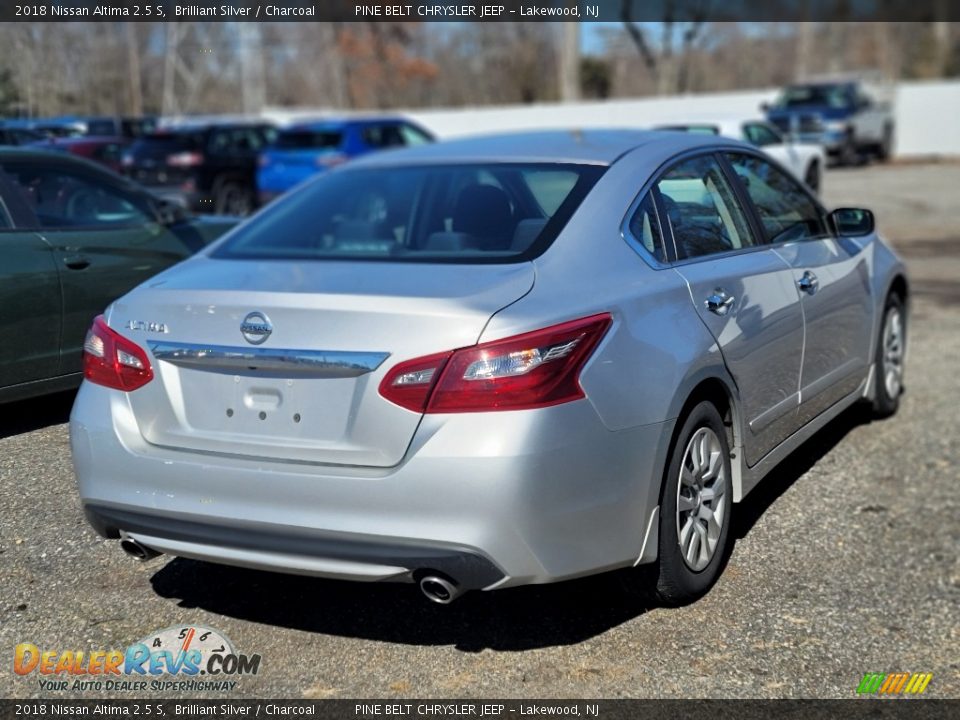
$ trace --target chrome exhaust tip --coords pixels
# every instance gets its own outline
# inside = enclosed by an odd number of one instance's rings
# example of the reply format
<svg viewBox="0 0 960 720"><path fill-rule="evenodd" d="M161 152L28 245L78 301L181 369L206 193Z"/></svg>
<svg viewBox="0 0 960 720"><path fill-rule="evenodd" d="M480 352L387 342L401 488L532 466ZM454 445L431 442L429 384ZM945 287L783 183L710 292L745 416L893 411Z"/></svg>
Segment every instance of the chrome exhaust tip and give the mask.
<svg viewBox="0 0 960 720"><path fill-rule="evenodd" d="M436 603L446 605L451 604L463 591L454 583L442 577L434 575L426 575L419 582L420 589L426 598Z"/></svg>
<svg viewBox="0 0 960 720"><path fill-rule="evenodd" d="M145 546L130 538L123 538L120 543L121 548L127 555L140 561L145 562L161 555L161 553Z"/></svg>

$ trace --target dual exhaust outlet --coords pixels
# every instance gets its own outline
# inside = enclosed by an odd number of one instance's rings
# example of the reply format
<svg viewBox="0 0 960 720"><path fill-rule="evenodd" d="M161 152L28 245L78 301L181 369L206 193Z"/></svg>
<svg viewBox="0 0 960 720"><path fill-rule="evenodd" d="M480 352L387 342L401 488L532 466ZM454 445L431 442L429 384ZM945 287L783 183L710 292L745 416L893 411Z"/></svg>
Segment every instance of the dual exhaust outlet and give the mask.
<svg viewBox="0 0 960 720"><path fill-rule="evenodd" d="M418 583L420 590L427 599L438 604L447 605L451 603L462 594L463 590L453 581L437 574L432 574L423 574ZM121 548L127 555L140 561L145 562L157 557L162 554L129 537L124 537L120 543Z"/></svg>

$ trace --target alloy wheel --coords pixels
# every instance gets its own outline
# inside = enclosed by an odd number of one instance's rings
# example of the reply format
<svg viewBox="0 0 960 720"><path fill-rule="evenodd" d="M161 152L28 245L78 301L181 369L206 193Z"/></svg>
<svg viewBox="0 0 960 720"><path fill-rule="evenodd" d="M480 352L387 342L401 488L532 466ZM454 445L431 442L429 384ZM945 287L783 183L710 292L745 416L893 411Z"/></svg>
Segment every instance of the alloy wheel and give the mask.
<svg viewBox="0 0 960 720"><path fill-rule="evenodd" d="M894 399L900 395L902 388L904 349L903 324L900 310L893 308L888 311L883 331L882 367L884 386L889 398Z"/></svg>
<svg viewBox="0 0 960 720"><path fill-rule="evenodd" d="M727 505L724 495L728 488L726 465L720 440L711 428L701 427L693 435L687 445L681 463L677 493L676 516L678 541L684 561L691 570L698 572L706 568L715 554L727 515Z"/></svg>

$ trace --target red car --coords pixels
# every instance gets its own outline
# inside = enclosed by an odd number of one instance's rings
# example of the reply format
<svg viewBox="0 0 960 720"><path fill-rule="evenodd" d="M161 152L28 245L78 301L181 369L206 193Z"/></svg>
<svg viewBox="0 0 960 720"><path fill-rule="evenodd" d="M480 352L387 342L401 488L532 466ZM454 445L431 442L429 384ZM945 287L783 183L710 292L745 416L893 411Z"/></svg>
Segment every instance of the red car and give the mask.
<svg viewBox="0 0 960 720"><path fill-rule="evenodd" d="M38 148L66 152L83 157L101 164L118 173L121 171L121 159L124 149L131 143L130 139L122 137L98 136L81 136L73 137L51 138L33 145Z"/></svg>

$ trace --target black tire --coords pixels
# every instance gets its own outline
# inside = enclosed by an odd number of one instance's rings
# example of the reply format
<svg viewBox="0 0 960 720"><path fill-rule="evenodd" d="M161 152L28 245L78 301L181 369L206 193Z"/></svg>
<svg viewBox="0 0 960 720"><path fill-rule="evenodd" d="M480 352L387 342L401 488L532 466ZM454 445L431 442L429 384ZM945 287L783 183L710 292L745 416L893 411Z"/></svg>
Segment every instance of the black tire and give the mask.
<svg viewBox="0 0 960 720"><path fill-rule="evenodd" d="M841 166L855 166L860 164L861 156L852 131L848 131L846 135L838 157L838 161Z"/></svg>
<svg viewBox="0 0 960 720"><path fill-rule="evenodd" d="M810 189L816 194L819 194L821 182L821 171L819 162L813 160L805 173L805 182Z"/></svg>
<svg viewBox="0 0 960 720"><path fill-rule="evenodd" d="M217 214L231 215L243 217L250 214L254 209L254 197L251 189L238 182L229 181L220 184L215 193L214 208Z"/></svg>
<svg viewBox="0 0 960 720"><path fill-rule="evenodd" d="M880 144L878 145L876 154L879 161L884 162L888 162L892 154L893 136L893 129L890 125L884 126L883 138Z"/></svg>
<svg viewBox="0 0 960 720"><path fill-rule="evenodd" d="M896 293L891 293L887 298L877 340L874 361L874 389L873 412L878 417L889 417L896 413L899 407L900 397L903 391L903 356L906 346L906 316L901 298ZM892 313L897 313L900 319L901 327L899 339L900 367L899 380L892 392L887 379L887 353L891 349L887 332L888 322Z"/></svg>
<svg viewBox="0 0 960 720"><path fill-rule="evenodd" d="M732 505L732 479L730 453L725 429L721 417L711 402L700 402L687 415L671 449L664 479L660 511L656 591L657 600L666 605L677 606L689 603L702 596L711 588L726 560ZM693 569L684 557L680 546L677 509L681 470L688 448L701 429L711 431L718 442L724 486L715 510L722 510L719 535L708 562L703 568ZM710 501L704 500L703 505Z"/></svg>

